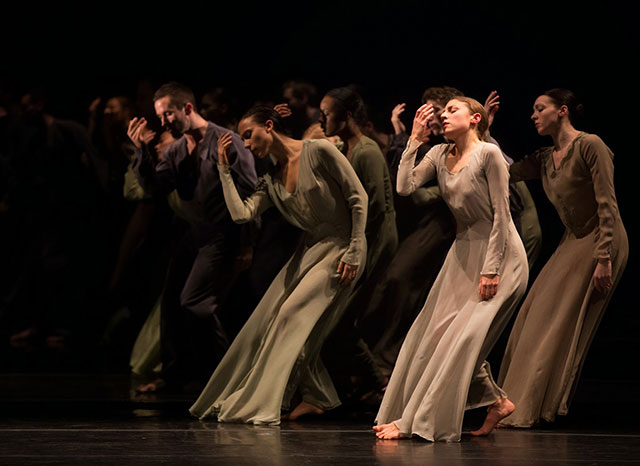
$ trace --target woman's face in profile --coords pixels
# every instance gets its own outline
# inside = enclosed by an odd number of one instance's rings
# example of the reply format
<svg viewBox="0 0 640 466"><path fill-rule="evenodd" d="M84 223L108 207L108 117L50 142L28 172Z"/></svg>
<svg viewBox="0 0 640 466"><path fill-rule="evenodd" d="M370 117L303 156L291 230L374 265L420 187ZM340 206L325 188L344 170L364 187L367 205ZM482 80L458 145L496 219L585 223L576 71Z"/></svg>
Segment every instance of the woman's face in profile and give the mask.
<svg viewBox="0 0 640 466"><path fill-rule="evenodd" d="M452 99L446 105L440 116L444 135L449 139L455 138L456 136L469 130L471 127L474 117L469 108L464 102Z"/></svg>
<svg viewBox="0 0 640 466"><path fill-rule="evenodd" d="M269 119L264 126L258 123L250 117L248 117L240 121L238 125L238 131L244 143L244 147L250 150L255 157L262 158L266 157L269 153L271 145L273 141L273 137L271 133L273 124Z"/></svg>
<svg viewBox="0 0 640 466"><path fill-rule="evenodd" d="M539 135L548 135L559 122L559 109L553 100L549 96L541 95L534 101L533 111L531 118Z"/></svg>
<svg viewBox="0 0 640 466"><path fill-rule="evenodd" d="M320 103L320 123L325 134L328 137L336 136L340 130L342 130L346 124L346 121L340 119L338 113L335 108L335 99L329 96L325 96Z"/></svg>

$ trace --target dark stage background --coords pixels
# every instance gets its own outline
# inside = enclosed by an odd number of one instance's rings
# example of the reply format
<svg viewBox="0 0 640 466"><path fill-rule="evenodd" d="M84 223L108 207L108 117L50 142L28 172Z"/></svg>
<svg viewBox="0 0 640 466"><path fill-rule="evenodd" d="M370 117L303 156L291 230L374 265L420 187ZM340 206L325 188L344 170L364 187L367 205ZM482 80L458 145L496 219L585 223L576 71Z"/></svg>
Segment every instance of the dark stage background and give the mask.
<svg viewBox="0 0 640 466"><path fill-rule="evenodd" d="M637 181L637 76L632 69L640 57L636 18L625 3L510 2L507 7L488 2L371 1L365 2L258 3L176 2L164 9L159 3L135 7L88 3L84 7L52 6L35 7L5 14L0 37L0 84L21 93L35 86L45 86L49 92L51 114L86 124L88 104L96 97L122 93L134 96L139 79L147 79L158 85L167 80L179 80L193 87L197 95L210 87L227 87L240 99L243 110L256 100L278 98L283 81L299 77L317 84L320 94L331 88L353 83L360 85L366 102L386 121L395 103L408 102L404 120L408 128L424 88L449 84L482 101L493 88L499 91L502 104L491 132L515 159L550 141L539 137L529 119L534 98L547 88L564 87L574 90L586 106L586 118L580 129L600 135L616 155L616 187L621 214L629 235L631 250L627 269L606 313L587 360L584 377L615 380L638 380L640 374L635 370L640 352L640 319L635 281L639 273L635 222L638 198L634 187ZM530 183L543 229L543 250L538 263L543 264L555 248L564 229L538 183Z"/></svg>

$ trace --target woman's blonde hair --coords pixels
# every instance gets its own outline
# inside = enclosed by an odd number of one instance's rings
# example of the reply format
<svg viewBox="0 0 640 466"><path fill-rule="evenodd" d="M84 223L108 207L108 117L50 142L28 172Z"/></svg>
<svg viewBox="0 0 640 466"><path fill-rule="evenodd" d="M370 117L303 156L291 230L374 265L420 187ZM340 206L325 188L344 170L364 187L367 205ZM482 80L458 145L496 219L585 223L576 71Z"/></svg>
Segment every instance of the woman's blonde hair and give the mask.
<svg viewBox="0 0 640 466"><path fill-rule="evenodd" d="M450 99L450 101L455 100L463 103L467 106L469 110L472 115L476 113L480 114L481 118L480 122L476 126L476 130L480 139L483 139L484 135L488 128L489 124L488 115L484 107L481 103L474 99L469 97L463 96L455 96Z"/></svg>

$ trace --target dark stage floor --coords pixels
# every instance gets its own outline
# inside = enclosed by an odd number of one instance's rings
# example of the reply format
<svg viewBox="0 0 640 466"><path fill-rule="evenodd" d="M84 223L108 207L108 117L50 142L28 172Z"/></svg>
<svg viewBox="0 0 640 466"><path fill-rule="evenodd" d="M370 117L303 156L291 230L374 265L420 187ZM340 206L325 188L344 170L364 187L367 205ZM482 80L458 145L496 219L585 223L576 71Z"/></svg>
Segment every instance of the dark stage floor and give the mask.
<svg viewBox="0 0 640 466"><path fill-rule="evenodd" d="M0 465L104 465L108 464L129 465L181 464L196 465L430 465L617 465L640 464L640 407L636 397L640 385L636 382L609 383L586 380L582 383L570 415L552 426L529 430L499 430L487 438L475 438L465 435L459 444L434 444L418 440L378 441L370 429L373 414L340 409L324 417L304 422L286 423L279 427L259 427L202 422L189 417L187 411L192 395L133 397L127 376L102 376L4 374L0 379ZM465 431L475 428L484 414L479 410L465 417Z"/></svg>

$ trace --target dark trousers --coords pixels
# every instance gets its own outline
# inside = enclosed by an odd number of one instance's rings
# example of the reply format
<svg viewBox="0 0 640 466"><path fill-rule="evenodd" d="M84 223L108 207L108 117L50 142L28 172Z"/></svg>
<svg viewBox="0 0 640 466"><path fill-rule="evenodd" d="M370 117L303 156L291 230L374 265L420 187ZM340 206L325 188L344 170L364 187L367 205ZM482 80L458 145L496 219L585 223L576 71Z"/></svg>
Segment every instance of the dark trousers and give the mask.
<svg viewBox="0 0 640 466"><path fill-rule="evenodd" d="M229 346L229 339L221 319L223 305L233 281L235 257L238 251L238 235L226 234L216 235L199 248L191 232L188 232L178 246L168 272L161 309L161 347L163 368L162 377L170 383L197 378L206 381L211 374Z"/></svg>

